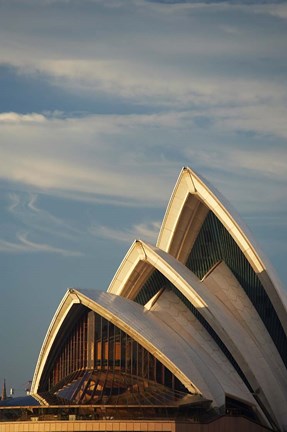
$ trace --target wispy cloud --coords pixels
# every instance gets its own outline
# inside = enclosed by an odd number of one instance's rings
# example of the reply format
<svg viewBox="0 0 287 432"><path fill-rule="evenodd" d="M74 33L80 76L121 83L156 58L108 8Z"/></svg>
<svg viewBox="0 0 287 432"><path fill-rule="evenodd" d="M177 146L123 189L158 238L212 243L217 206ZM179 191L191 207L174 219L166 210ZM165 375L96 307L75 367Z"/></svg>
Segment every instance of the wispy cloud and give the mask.
<svg viewBox="0 0 287 432"><path fill-rule="evenodd" d="M13 8L13 17L17 31L11 32L5 23L12 15L8 1L2 11L1 39L8 41L2 49L1 56L4 62L18 67L19 73L35 75L41 74L53 84L72 92L97 96L105 94L131 99L135 103L148 103L154 106L179 106L197 103L215 104L225 102L247 101L268 94L276 87L268 72L278 63L277 87L281 93L286 95L285 81L280 76L279 66L285 68L286 64L281 54L285 46L285 33L283 25L271 23L271 31L267 32L261 21L261 14L284 17L286 13L286 4L243 4L231 2L187 2L170 5L134 1L116 3L117 7L112 8L110 2L84 2L87 7L81 7L83 2L73 2L75 8L70 8L68 3L46 2L38 7L36 1L26 3L26 8ZM101 23L106 19L109 24L105 30ZM54 23L54 32L50 31L50 22ZM41 23L41 33L35 23ZM94 28L102 29L95 33ZM77 19L72 15L77 12ZM170 32L171 25L174 31Z"/></svg>
<svg viewBox="0 0 287 432"><path fill-rule="evenodd" d="M198 149L185 147L186 159L190 160L194 159L203 166L207 168L223 172L231 176L233 174L240 177L244 180L244 175L248 175L249 181L259 179L265 182L272 181L275 189L275 182L286 182L287 164L287 154L285 144L271 147L258 145L258 147L240 146L232 146L228 144L222 143L220 148L209 145L205 145Z"/></svg>
<svg viewBox="0 0 287 432"><path fill-rule="evenodd" d="M46 121L46 117L44 115L36 113L26 114L20 114L13 112L8 112L6 113L0 113L0 123L17 123L21 122L32 123L41 123L45 121Z"/></svg>
<svg viewBox="0 0 287 432"><path fill-rule="evenodd" d="M138 203L144 200L150 204L162 203L162 189L166 190L165 180L158 175L158 168L164 164L161 158L157 158L151 163L150 156L153 150L152 143L144 148L140 142L135 143L134 138L139 130L143 130L148 126L153 129L173 121L171 116L153 116L96 116L78 119L52 120L38 126L34 125L32 130L21 123L11 126L6 124L2 126L2 163L0 175L2 179L10 180L37 187L49 191L59 191L83 194L92 201L96 198L101 199L108 197L117 201L121 198L123 202ZM138 177L139 174L153 181L155 186L152 190L148 184ZM165 169L167 173L171 163L165 160ZM11 133L14 138L11 144ZM144 173L144 165L147 169Z"/></svg>
<svg viewBox="0 0 287 432"><path fill-rule="evenodd" d="M64 256L80 256L84 254L76 248L82 249L82 245L81 241L85 235L85 231L81 230L70 221L65 220L52 214L49 211L39 208L38 197L37 193L14 192L8 193L8 205L7 209L10 214L9 221L2 230L5 234L0 235L0 251L10 253L31 253L35 252L44 253L56 254ZM31 240L31 238L36 239L38 240ZM13 240L15 237L17 241Z"/></svg>
<svg viewBox="0 0 287 432"><path fill-rule="evenodd" d="M17 67L19 77L40 77L52 86L97 102L97 110L108 99L117 98L129 105L129 114L140 108L144 114L84 115L79 117L65 113L9 112L0 114L2 164L0 170L0 179L21 185L24 190L87 202L139 207L143 206L164 207L181 166L189 164L216 182L222 191L251 212L256 208L269 210L264 193L268 191L269 201L281 212L286 194L286 141L287 93L285 75L287 64L285 53L287 33L284 18L286 10L284 3L248 2L164 2L104 2L81 2L74 0L72 9L67 2L29 1L22 8L12 7L5 1L0 19L0 38L8 42L2 48L1 59ZM42 209L33 195L24 209L15 196L9 205L30 230L32 219L39 230L45 225L61 235L74 235L73 229L64 229L64 223ZM13 17L16 31L12 32L7 23ZM128 233L121 233L120 238L127 238ZM52 21L54 32L49 29Z"/></svg>
<svg viewBox="0 0 287 432"><path fill-rule="evenodd" d="M281 182L281 186L277 185L284 195L283 184L286 179L287 165L285 119L285 110L277 111L274 107L275 119L271 118L272 111L268 107L252 105L248 107L215 108L156 114L107 116L97 115L78 118L48 119L42 124L34 124L32 130L24 123L6 124L2 125L2 163L0 171L0 178L21 184L40 192L82 201L99 202L123 206L164 206L180 167L188 163L205 173L216 169L224 182L227 174L237 175L237 181L245 182L246 171L251 179L262 181L274 181ZM68 225L66 229L62 230L66 223L45 210L38 208L36 196L32 194L27 204L21 203L16 195L11 196L10 210L32 220L36 227L40 225L55 228L64 235L72 234L77 229ZM254 137L246 138L242 141L242 133L254 133ZM264 202L264 197L260 194L259 198ZM228 187L224 183L223 192Z"/></svg>
<svg viewBox="0 0 287 432"><path fill-rule="evenodd" d="M8 211L30 230L47 233L56 237L62 237L71 240L75 240L82 232L67 221L55 216L46 210L41 209L37 204L38 198L38 194L34 193L25 193L19 194L13 192L8 194L9 205L8 206Z"/></svg>
<svg viewBox="0 0 287 432"><path fill-rule="evenodd" d="M21 202L20 196L18 194L14 193L9 193L8 196L9 200L9 204L8 209L10 212L14 212L20 204Z"/></svg>
<svg viewBox="0 0 287 432"><path fill-rule="evenodd" d="M148 242L155 243L157 237L159 232L160 226L160 221L154 221L147 224L143 223L134 225L129 229L125 229L117 230L110 227L101 225L102 226L93 225L90 229L91 234L97 237L109 239L116 241L127 243L131 243L134 239L140 239Z"/></svg>
<svg viewBox="0 0 287 432"><path fill-rule="evenodd" d="M248 104L247 106L243 106L226 108L218 108L210 111L211 116L219 129L233 131L250 131L255 132L261 135L267 134L287 139L287 130L286 126L287 106L283 102L275 104L270 101L267 103L263 101L261 103L253 104Z"/></svg>
<svg viewBox="0 0 287 432"><path fill-rule="evenodd" d="M28 233L18 233L17 238L18 242L13 242L2 239L0 239L0 252L9 253L47 253L58 254L66 257L70 257L81 256L83 253L76 251L72 251L60 248L55 247L48 244L32 242L32 241L28 239Z"/></svg>
<svg viewBox="0 0 287 432"><path fill-rule="evenodd" d="M284 1L272 2L267 2L265 5L263 0L262 4L263 3L262 5L258 4L257 5L255 1L254 10L255 12L263 14L269 14L282 19L287 19L287 6L285 1L283 0Z"/></svg>

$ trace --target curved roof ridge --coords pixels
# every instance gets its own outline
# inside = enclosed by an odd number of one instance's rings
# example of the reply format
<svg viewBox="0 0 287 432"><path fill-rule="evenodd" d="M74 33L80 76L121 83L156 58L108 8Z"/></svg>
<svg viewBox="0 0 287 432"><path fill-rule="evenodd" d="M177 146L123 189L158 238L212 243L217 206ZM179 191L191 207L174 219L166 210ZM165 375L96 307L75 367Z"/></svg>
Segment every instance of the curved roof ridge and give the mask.
<svg viewBox="0 0 287 432"><path fill-rule="evenodd" d="M240 249L259 278L271 301L281 321L287 336L287 322L286 318L287 308L287 293L269 260L261 250L254 239L252 234L235 209L229 202L220 192L201 176L188 167L184 167L181 171L167 207L156 245L161 249L172 254L179 259L178 255L180 251L184 247L183 243L187 241L186 235L181 237L181 244L176 245L176 249L171 251L173 245L179 236L179 233L188 230L197 216L198 211L197 208L190 210L194 212L193 219L187 219L186 214L183 221L181 218L185 209L189 210L190 203L186 201L190 195L194 197L209 210L212 211L233 238ZM196 237L200 228L197 227L192 235ZM205 216L200 215L201 221L196 223L202 224Z"/></svg>
<svg viewBox="0 0 287 432"><path fill-rule="evenodd" d="M260 371L254 363L253 358L246 347L249 346L254 355L259 356L258 359L264 370L268 370L266 357L260 350L260 341L248 340L248 335L244 326L240 321L235 321L230 311L222 305L219 301L203 282L182 263L166 252L154 246L141 242L141 255L144 247L145 255L146 265L150 264L155 269L159 270L199 312L207 323L215 332L219 338L227 348L243 372L254 389L259 388L261 381L263 396L273 408L276 411L277 404L272 403L272 398L269 394L270 387L268 381L272 382L274 386L279 385L280 380L277 372L274 369L268 379L266 374L264 381ZM128 275L124 276L125 267L120 268L116 288L116 294L124 296L128 298L136 298L137 292L133 286L139 286L137 283L137 265L140 260L140 254L136 258L134 254L134 261L133 266L130 266ZM283 393L281 391L280 395L281 399L279 405L281 410ZM245 339L249 342L246 346Z"/></svg>
<svg viewBox="0 0 287 432"><path fill-rule="evenodd" d="M74 289L68 291L64 297L62 304L67 316L73 304L79 303L98 313L125 332L144 347L171 371L184 385L191 393L201 395L204 399L213 400L216 408L225 404L225 393L214 373L203 364L199 355L193 347L189 346L183 338L171 329L163 325L162 321L152 312L147 310L142 306L128 299L105 292L94 290ZM32 393L37 394L42 375L45 370L45 365L57 335L63 323L61 319L61 311L58 309L58 317L56 313L54 323L50 330L52 337L46 339L41 357L39 357L39 365L34 377Z"/></svg>
<svg viewBox="0 0 287 432"><path fill-rule="evenodd" d="M36 389L39 382L38 377L42 370L42 366L45 362L47 358L46 346L54 342L55 335L54 337L55 330L55 326L58 330L60 328L69 310L67 307L67 303L69 303L69 307L71 307L72 303L79 303L79 299L71 301L71 294L73 291L73 289L68 289L60 303L53 317L49 326L43 342L40 351L36 365L32 382L31 389L31 394L37 393Z"/></svg>

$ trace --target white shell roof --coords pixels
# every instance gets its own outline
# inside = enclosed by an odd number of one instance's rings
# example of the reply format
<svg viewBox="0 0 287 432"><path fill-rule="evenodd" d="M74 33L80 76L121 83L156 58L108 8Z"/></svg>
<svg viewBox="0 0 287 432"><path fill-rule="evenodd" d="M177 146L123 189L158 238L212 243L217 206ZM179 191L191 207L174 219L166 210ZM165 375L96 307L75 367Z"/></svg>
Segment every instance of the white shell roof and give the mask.
<svg viewBox="0 0 287 432"><path fill-rule="evenodd" d="M182 169L170 199L159 234L157 242L157 246L161 249L170 253L173 244L176 240L177 234L181 231L187 229L186 220L181 228L181 216L184 212L188 197L191 196L203 203L205 207L213 212L218 218L233 238L258 276L276 311L284 329L287 335L287 293L269 261L264 255L256 243L251 233L237 213L228 201L212 186L209 183L188 167ZM187 239L184 237L181 245L177 247L177 250L183 249ZM193 209L194 213L193 218L197 218L197 209Z"/></svg>
<svg viewBox="0 0 287 432"><path fill-rule="evenodd" d="M256 403L239 377L235 377L234 373L226 375L224 379L220 379L225 371L224 370L217 376L214 370L215 363L211 357L208 362L208 356L201 354L197 344L191 344L179 333L165 323L159 315L132 301L119 296L103 292L92 290L71 289L64 298L64 303L54 318L52 327L49 332L51 338L43 345L41 358L35 373L31 392L36 393L48 356L53 347L53 343L60 328L58 321L62 322L63 309L67 309L65 315L66 317L73 304L80 303L99 314L127 333L151 353L160 361L182 382L191 393L202 395L202 397L213 401L214 406L219 407L225 404L225 394L231 394L236 397L256 406Z"/></svg>
<svg viewBox="0 0 287 432"><path fill-rule="evenodd" d="M67 316L73 304L81 303L91 309L98 313L131 336L164 364L186 387L192 393L197 394L201 394L207 399L214 400L218 406L224 404L224 392L219 383L214 383L213 387L218 390L211 392L209 381L215 380L205 370L197 353L178 335L165 326L155 315L148 311L143 307L131 301L124 298L100 291L71 289L65 296L61 305L55 315L42 348L32 384L31 393L37 393L40 380L49 354L53 348L53 343L63 323L62 316Z"/></svg>
<svg viewBox="0 0 287 432"><path fill-rule="evenodd" d="M74 304L80 303L98 313L128 334L156 357L184 384L189 391L211 400L216 408L225 404L225 395L232 395L260 409L231 363L224 369L224 364L227 360L217 347L213 346L207 332L177 300L172 293L161 292L144 307L130 300L135 298L152 271L156 269L165 276L192 305L197 309L228 349L247 378L250 385L257 391L261 401L283 429L287 426L287 416L285 409L287 402L287 382L286 369L270 336L263 325L254 307L234 276L223 262L214 268L201 281L183 264L208 212L212 211L234 239L260 280L274 307L287 335L287 296L271 267L259 251L248 230L232 207L214 188L189 168L183 168L173 191L161 228L156 248L139 240L133 243L112 280L107 293L90 290L70 289L64 297L50 325L38 359L31 391L37 393L38 386L57 335ZM190 315L184 326L183 314ZM212 344L214 357L210 351Z"/></svg>
<svg viewBox="0 0 287 432"><path fill-rule="evenodd" d="M200 281L185 265L166 252L156 247L147 244L141 241L137 241L130 250L129 254L123 262L109 287L109 291L127 297L135 298L141 286L137 284L137 279L141 276L137 271L139 261L143 260L147 267L152 266L163 274L200 313L205 320L215 331L232 355L254 389L260 388L261 398L268 409L282 423L287 422L287 417L285 413L285 407L287 403L287 372L273 342L258 316L257 312L238 282L229 269L223 263L210 272L204 281ZM234 301L226 296L222 298L215 290L222 290L226 284ZM217 281L215 275L221 279L220 287L216 288ZM248 308L248 312L241 309Z"/></svg>

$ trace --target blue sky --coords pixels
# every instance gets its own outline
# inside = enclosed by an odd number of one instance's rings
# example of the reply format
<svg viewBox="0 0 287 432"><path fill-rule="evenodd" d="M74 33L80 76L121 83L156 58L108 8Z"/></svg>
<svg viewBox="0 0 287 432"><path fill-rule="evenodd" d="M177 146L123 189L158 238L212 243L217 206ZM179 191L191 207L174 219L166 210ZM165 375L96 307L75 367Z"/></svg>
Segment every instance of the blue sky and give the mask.
<svg viewBox="0 0 287 432"><path fill-rule="evenodd" d="M249 227L286 287L287 201L287 54L287 3L283 1L205 1L79 0L0 0L0 136L1 156L0 179L0 242L1 276L0 379L6 378L8 387L14 387L19 395L33 373L40 347L53 314L68 287L93 288L105 291L134 237L155 243L165 209L181 167L187 165L206 177L232 203Z"/></svg>

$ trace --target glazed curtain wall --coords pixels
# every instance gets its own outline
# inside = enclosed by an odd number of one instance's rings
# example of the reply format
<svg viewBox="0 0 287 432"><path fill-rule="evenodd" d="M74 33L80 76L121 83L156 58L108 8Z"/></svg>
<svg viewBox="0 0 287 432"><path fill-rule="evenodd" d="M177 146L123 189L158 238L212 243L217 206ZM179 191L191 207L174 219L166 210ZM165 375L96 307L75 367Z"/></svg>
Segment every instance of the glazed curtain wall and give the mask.
<svg viewBox="0 0 287 432"><path fill-rule="evenodd" d="M87 309L85 313L67 336L54 362L48 377L48 386L42 385L40 391L54 391L61 386L64 381L76 371L91 370L108 371L106 370L116 371L131 376L135 376L164 385L174 390L187 391L184 387L174 375L151 354L127 334L98 314Z"/></svg>
<svg viewBox="0 0 287 432"><path fill-rule="evenodd" d="M220 261L224 261L233 273L244 290L260 316L274 342L287 368L287 339L280 321L273 306L260 281L237 244L213 212L209 211L195 242L185 265L201 280L213 266ZM144 305L163 287L170 287L179 295L176 289L159 271L155 270L145 283L140 291L134 299L138 303Z"/></svg>
<svg viewBox="0 0 287 432"><path fill-rule="evenodd" d="M259 279L235 241L211 210L207 216L204 222L185 265L201 279L217 262L223 260L233 273L243 288L256 309L274 342L287 368L287 339L279 319L274 308Z"/></svg>
<svg viewBox="0 0 287 432"><path fill-rule="evenodd" d="M158 270L154 270L152 274L148 279L134 300L138 303L143 305L147 303L160 289L168 289L174 292L177 297L182 301L203 326L212 337L236 370L251 392L253 392L253 390L241 369L233 357L228 349L217 334L200 313L198 309L192 305L186 297L163 275Z"/></svg>
<svg viewBox="0 0 287 432"><path fill-rule="evenodd" d="M76 324L72 328L67 338L62 347L57 347L60 349L53 366L48 379L49 384L49 388L53 387L67 376L73 373L74 371L86 368L87 362L87 336L88 314L84 313Z"/></svg>

